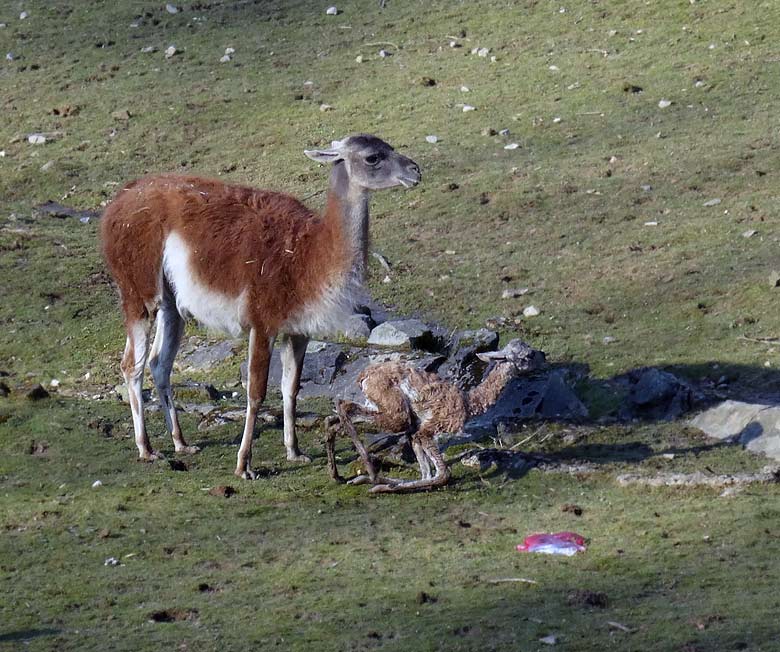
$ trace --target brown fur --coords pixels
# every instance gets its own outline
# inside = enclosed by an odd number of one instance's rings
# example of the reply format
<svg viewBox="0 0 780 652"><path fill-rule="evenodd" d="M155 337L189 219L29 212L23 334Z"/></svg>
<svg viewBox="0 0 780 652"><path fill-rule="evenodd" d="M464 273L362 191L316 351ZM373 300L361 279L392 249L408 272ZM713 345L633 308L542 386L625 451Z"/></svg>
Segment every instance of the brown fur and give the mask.
<svg viewBox="0 0 780 652"><path fill-rule="evenodd" d="M288 318L317 295L334 276L345 273L349 261L336 198L331 198L322 219L296 199L288 195L228 184L204 178L163 175L140 179L125 186L106 210L100 226L104 256L122 294L122 303L126 321L135 321L153 312L161 294L162 256L165 239L172 231L177 232L193 250L193 270L202 284L233 298L248 288L249 325L261 326L266 335L274 335Z"/></svg>

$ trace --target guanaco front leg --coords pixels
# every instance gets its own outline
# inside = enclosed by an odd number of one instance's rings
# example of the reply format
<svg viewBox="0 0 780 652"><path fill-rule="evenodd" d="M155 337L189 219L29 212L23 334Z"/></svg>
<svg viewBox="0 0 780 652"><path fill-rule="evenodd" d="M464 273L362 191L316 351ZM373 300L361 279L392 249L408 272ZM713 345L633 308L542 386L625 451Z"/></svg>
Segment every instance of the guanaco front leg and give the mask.
<svg viewBox="0 0 780 652"><path fill-rule="evenodd" d="M311 458L301 452L296 435L295 419L297 396L300 385L300 380L308 338L302 335L285 335L282 342L281 352L282 372L282 381L281 386L283 398L284 426L284 442L288 460L306 463L311 462Z"/></svg>
<svg viewBox="0 0 780 652"><path fill-rule="evenodd" d="M257 475L251 468L252 443L258 410L266 395L269 367L274 338L267 337L256 328L251 328L249 338L249 344L247 382L247 404L246 419L242 438L237 457L236 475L245 479L256 479Z"/></svg>

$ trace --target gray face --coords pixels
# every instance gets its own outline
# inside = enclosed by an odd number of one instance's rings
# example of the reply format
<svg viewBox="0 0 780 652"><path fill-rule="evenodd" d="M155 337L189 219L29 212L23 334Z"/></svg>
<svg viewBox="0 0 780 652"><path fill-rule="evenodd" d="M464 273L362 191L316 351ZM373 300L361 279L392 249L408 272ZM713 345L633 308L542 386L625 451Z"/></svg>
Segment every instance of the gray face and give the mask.
<svg viewBox="0 0 780 652"><path fill-rule="evenodd" d="M545 364L546 358L545 354L541 351L534 349L519 339L513 339L505 347L498 351L477 354L478 358L487 362L491 361L507 363L512 365L515 373L522 373L536 370L540 368Z"/></svg>
<svg viewBox="0 0 780 652"><path fill-rule="evenodd" d="M418 184L421 179L420 167L412 160L398 153L388 144L375 136L363 134L348 137L340 141L334 141L330 149L324 150L305 151L306 155L317 161L335 163L342 160L346 167L350 183L368 190L379 190L396 186L411 187Z"/></svg>

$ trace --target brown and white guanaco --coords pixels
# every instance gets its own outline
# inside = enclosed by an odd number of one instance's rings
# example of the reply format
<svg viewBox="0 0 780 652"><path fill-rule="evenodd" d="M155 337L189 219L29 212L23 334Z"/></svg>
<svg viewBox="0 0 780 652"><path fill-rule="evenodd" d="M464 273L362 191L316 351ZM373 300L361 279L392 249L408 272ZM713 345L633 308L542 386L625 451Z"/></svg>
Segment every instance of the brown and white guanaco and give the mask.
<svg viewBox="0 0 780 652"><path fill-rule="evenodd" d="M281 193L244 187L198 177L166 175L144 177L125 186L105 210L101 226L102 249L109 269L119 288L127 338L121 367L128 389L136 442L141 460L152 460L162 456L152 448L145 427L141 385L147 357L176 453L195 453L199 448L187 444L180 429L169 379L187 318L191 317L209 328L235 336L248 332L249 340L246 419L235 472L240 478L255 479L251 464L252 440L258 409L266 394L269 363L275 338L281 336L284 441L288 461L309 461L299 448L295 431L295 407L302 365L309 337L337 330L345 317L352 313L367 261L369 192L396 186L412 187L422 179L418 165L375 136L359 134L334 142L329 149L304 151L314 161L333 164L325 211L320 217L294 197ZM156 334L150 348L150 333L156 318Z"/></svg>

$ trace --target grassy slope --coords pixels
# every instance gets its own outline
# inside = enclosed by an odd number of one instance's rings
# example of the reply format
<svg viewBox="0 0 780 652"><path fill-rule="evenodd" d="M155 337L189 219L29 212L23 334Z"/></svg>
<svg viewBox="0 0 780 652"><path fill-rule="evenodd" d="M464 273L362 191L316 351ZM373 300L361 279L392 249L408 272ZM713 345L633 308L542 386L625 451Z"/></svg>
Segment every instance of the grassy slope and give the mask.
<svg viewBox="0 0 780 652"><path fill-rule="evenodd" d="M343 2L335 19L314 2L217 2L170 17L159 4L0 2L0 53L13 51L19 59L0 64L0 284L0 368L12 372L12 386L58 376L64 391L96 391L116 381L122 328L96 252L95 225L32 217L31 206L50 198L88 209L108 198L118 183L146 172L181 168L309 195L323 187L325 173L303 158L300 150L355 131L377 132L422 164L426 182L416 190L376 196L373 229L376 246L396 265L391 285L370 279L378 298L461 327L481 325L489 316L515 317L525 304L499 299L503 286L530 286L542 316L516 328L556 359L585 362L603 376L647 364L675 364L692 375L708 374L713 361L734 365L745 384L772 388L780 383L763 365L773 352L737 337L778 335L780 324L767 274L777 263L776 135L778 10L775 3L585 3L517 2L391 2L383 12L374 2ZM85 425L98 412L122 434L129 418L123 406L58 399L44 405L0 403L0 513L5 531L0 541L0 569L8 598L0 607L0 647L30 636L35 649L149 649L188 643L190 649L290 646L294 649L533 649L539 637L554 631L570 650L621 649L771 649L777 575L776 489L756 488L727 501L708 491L615 489L613 474L625 468L690 467L730 471L761 463L728 448L682 453L669 465L656 457L607 454L603 472L582 478L533 473L511 484L463 472L453 488L435 495L369 500L362 491L327 485L321 469L278 466L276 474L225 502L200 490L227 481L237 429L201 436L208 445L186 474L133 463L130 440L104 439ZM654 453L702 443L676 426L588 433L587 457L634 442ZM520 557L511 549L527 531L577 528L594 540L588 555L572 560ZM609 594L607 611L567 606L568 591L583 587ZM160 608L198 609L193 621L150 625L148 615ZM260 459L280 460L279 432L262 437ZM506 152L503 138L480 135L485 127L509 128L520 149ZM62 131L56 141L34 148L23 137L33 131ZM540 585L488 585L484 578L530 576ZM30 439L50 442L46 457L27 455ZM559 510L568 501L586 508L580 521ZM631 635L608 632L608 619L638 629ZM497 62L469 54L473 46L490 47ZM118 569L102 566L105 557L131 554ZM185 52L166 62L161 52L172 42ZM217 63L227 45L237 48L233 63ZM416 604L419 590L438 597L436 604ZM314 81L313 94L299 101L306 80ZM124 108L133 115L128 122L111 116ZM638 95L624 92L626 82L644 88ZM462 49L447 45L463 29ZM395 53L383 61L376 56L381 46ZM88 488L99 477L107 484L99 491ZM702 631L689 621L710 617ZM134 15L152 13L133 29ZM203 581L219 592L197 591Z"/></svg>

